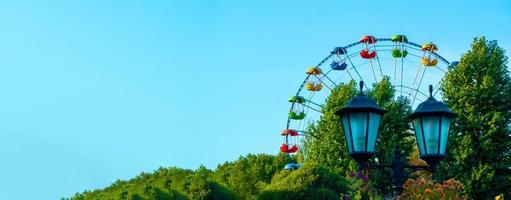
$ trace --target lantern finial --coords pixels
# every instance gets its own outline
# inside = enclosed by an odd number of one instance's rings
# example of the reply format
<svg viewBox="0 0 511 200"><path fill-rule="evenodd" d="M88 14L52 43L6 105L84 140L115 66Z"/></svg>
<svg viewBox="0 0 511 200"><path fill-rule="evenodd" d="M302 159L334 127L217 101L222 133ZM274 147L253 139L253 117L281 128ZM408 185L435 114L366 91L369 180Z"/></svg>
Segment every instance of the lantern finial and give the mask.
<svg viewBox="0 0 511 200"><path fill-rule="evenodd" d="M362 81L359 82L360 93L363 94L363 88L364 82Z"/></svg>
<svg viewBox="0 0 511 200"><path fill-rule="evenodd" d="M429 85L429 89L430 97L432 97L433 87L432 85Z"/></svg>

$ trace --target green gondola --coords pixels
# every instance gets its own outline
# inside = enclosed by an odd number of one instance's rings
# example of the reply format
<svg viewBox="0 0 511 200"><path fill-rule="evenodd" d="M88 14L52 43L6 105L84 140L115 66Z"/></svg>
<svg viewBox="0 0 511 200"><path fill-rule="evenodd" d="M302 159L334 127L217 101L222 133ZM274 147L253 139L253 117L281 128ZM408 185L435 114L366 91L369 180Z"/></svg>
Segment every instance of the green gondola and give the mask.
<svg viewBox="0 0 511 200"><path fill-rule="evenodd" d="M294 102L302 104L305 102L305 98L301 96L291 96L289 100L289 102Z"/></svg>
<svg viewBox="0 0 511 200"><path fill-rule="evenodd" d="M404 43L408 42L407 37L405 35L401 35L397 34L398 35L394 35L391 37L391 41L396 42L400 42Z"/></svg>
<svg viewBox="0 0 511 200"><path fill-rule="evenodd" d="M406 50L401 50L397 48L393 48L392 52L392 56L396 58L406 57L408 55L408 51Z"/></svg>
<svg viewBox="0 0 511 200"><path fill-rule="evenodd" d="M301 112L297 113L292 111L290 111L288 115L289 117L289 119L297 120L301 120L305 118L305 112Z"/></svg>

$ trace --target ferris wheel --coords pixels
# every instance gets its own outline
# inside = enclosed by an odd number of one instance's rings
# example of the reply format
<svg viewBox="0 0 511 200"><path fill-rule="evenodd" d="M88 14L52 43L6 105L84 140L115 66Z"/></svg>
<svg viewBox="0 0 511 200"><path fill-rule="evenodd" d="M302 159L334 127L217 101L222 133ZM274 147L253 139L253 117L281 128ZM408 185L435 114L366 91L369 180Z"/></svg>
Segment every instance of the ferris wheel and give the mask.
<svg viewBox="0 0 511 200"><path fill-rule="evenodd" d="M358 41L345 46L335 47L330 54L316 65L306 69L304 79L293 96L289 98L290 106L286 126L282 132L283 140L280 151L286 154L293 154L303 150L302 142L306 132L307 125L316 121L322 114L323 104L333 89L341 83L346 83L352 81L363 81L366 88L374 83L381 81L384 77L388 77L396 92L396 97L403 96L410 100L412 107L430 97L422 91L427 91L428 85L433 85L433 96L439 98L440 83L450 67L456 66L458 62L450 62L438 54L438 47L431 42L421 45L409 41L405 35L395 35L390 38L377 38L366 34ZM284 167L290 170L300 167L295 163L290 163ZM327 61L331 64L324 66Z"/></svg>

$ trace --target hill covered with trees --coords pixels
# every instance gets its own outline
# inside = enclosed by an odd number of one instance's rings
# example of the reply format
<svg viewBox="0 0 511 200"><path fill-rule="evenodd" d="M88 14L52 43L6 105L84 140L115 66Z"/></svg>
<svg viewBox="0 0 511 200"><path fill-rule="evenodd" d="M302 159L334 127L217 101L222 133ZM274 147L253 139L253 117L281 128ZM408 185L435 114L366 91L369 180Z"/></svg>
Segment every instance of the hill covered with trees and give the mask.
<svg viewBox="0 0 511 200"><path fill-rule="evenodd" d="M305 145L306 152L301 152L296 156L290 157L282 154L272 155L259 154L241 157L237 160L219 165L214 171L204 167L194 170L175 168L161 168L151 173L143 173L130 180L118 180L107 188L78 193L69 199L76 200L107 199L149 200L180 199L261 199L381 199L392 191L390 178L384 172L373 170L367 175L356 172L357 166L349 157L344 140L344 133L334 112L344 106L357 91L355 82L349 82L335 87L322 108L323 115L317 122L309 125ZM504 51L495 41L488 41L484 37L474 39L471 49L461 57L459 64L449 70L441 86L445 103L458 115L453 123L449 141L448 158L442 162L434 176L426 172L414 173L404 186L405 189L400 199L489 199L501 194L511 197L511 123L511 80ZM414 135L407 117L412 111L409 99L395 98L394 89L387 78L374 85L368 93L381 107L388 111L383 117L377 144L375 157L381 162L389 162L395 146L399 143L405 154L407 162L420 164ZM301 158L301 153L305 153L308 157L300 169L291 171L283 170L283 165Z"/></svg>

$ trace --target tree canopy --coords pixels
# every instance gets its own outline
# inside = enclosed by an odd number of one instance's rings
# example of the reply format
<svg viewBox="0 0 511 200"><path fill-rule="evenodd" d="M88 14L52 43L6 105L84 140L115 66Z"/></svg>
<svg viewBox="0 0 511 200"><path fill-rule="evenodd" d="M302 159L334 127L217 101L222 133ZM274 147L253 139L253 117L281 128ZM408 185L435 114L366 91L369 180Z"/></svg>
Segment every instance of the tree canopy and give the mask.
<svg viewBox="0 0 511 200"><path fill-rule="evenodd" d="M464 183L466 187L465 191L474 199L482 199L505 192L507 196L511 196L511 175L509 171L511 164L511 137L510 133L511 109L511 82L507 65L507 59L502 48L498 46L496 41L488 41L483 37L474 39L470 50L462 56L459 64L448 72L442 87L444 102L458 115L453 124L449 140L449 153L448 160L444 162L442 170L445 177L454 177Z"/></svg>

